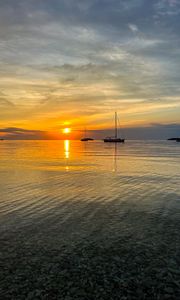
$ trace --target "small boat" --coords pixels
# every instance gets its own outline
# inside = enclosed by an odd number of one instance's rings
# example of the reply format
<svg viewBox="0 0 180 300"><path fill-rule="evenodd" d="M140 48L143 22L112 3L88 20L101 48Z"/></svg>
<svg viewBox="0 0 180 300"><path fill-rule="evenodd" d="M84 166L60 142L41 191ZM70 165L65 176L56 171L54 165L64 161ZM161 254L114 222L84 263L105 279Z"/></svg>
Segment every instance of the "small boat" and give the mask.
<svg viewBox="0 0 180 300"><path fill-rule="evenodd" d="M117 120L117 112L115 112L115 136L113 137L106 137L104 140L104 142L115 143L124 143L125 141L125 139L123 138L119 138L118 135Z"/></svg>
<svg viewBox="0 0 180 300"><path fill-rule="evenodd" d="M86 128L84 131L84 137L80 139L82 140L80 141L85 141L83 142L89 141L93 141L95 139L87 137L86 136Z"/></svg>
<svg viewBox="0 0 180 300"><path fill-rule="evenodd" d="M113 137L106 137L104 140L104 142L119 143L124 143L125 141L125 139Z"/></svg>
<svg viewBox="0 0 180 300"><path fill-rule="evenodd" d="M176 141L178 139L176 138L169 138L166 140L172 141Z"/></svg>
<svg viewBox="0 0 180 300"><path fill-rule="evenodd" d="M81 141L91 141L95 139L92 138L82 138Z"/></svg>
<svg viewBox="0 0 180 300"><path fill-rule="evenodd" d="M180 138L170 138L167 140L173 141L180 142Z"/></svg>

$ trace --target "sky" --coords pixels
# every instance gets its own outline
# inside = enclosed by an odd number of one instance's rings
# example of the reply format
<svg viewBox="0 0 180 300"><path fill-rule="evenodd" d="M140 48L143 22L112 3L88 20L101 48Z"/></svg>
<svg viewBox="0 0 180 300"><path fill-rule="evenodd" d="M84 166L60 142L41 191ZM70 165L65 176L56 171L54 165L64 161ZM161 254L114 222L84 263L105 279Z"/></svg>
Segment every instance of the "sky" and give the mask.
<svg viewBox="0 0 180 300"><path fill-rule="evenodd" d="M127 138L164 138L169 135L180 136L180 54L180 0L15 0L0 0L0 137L16 139L44 139L65 138L62 129L66 127L71 128L70 138L79 138L83 133L85 127L96 137L100 138L110 132L113 125L114 110L118 112L121 126Z"/></svg>

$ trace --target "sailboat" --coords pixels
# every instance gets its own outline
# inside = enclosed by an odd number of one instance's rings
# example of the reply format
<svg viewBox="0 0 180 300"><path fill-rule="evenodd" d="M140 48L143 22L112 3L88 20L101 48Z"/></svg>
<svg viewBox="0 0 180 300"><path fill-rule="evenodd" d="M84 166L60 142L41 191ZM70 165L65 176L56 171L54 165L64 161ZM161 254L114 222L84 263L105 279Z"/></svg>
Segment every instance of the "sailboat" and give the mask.
<svg viewBox="0 0 180 300"><path fill-rule="evenodd" d="M125 141L125 139L121 138L118 137L118 133L117 120L117 112L115 112L115 136L113 137L106 137L104 140L104 142L119 143L124 143Z"/></svg>
<svg viewBox="0 0 180 300"><path fill-rule="evenodd" d="M86 128L84 132L84 137L80 139L82 140L80 141L91 141L95 139L87 137L86 136Z"/></svg>

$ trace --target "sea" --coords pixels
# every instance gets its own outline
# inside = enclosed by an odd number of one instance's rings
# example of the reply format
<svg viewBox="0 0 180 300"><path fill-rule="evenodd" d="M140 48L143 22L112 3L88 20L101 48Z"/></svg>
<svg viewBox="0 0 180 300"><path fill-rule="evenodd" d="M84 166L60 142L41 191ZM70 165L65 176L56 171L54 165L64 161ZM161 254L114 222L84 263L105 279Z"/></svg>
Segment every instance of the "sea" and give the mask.
<svg viewBox="0 0 180 300"><path fill-rule="evenodd" d="M93 141L85 142L68 140L62 141L44 141L5 140L0 142L0 299L63 299L68 300L123 299L180 299L180 293L180 144L174 141L138 140L128 140L123 144L104 143L103 141Z"/></svg>

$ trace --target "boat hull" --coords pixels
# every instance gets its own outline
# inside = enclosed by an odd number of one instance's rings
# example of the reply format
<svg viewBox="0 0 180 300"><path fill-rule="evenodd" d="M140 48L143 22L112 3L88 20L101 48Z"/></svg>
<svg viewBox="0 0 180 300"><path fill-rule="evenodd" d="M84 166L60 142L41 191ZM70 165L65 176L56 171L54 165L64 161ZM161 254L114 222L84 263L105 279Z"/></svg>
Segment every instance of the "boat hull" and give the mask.
<svg viewBox="0 0 180 300"><path fill-rule="evenodd" d="M180 142L180 138L170 138L167 140L173 141Z"/></svg>
<svg viewBox="0 0 180 300"><path fill-rule="evenodd" d="M82 138L81 141L93 141L95 139L89 138Z"/></svg>
<svg viewBox="0 0 180 300"><path fill-rule="evenodd" d="M117 138L112 139L108 138L104 139L104 142L109 143L124 143L125 141L125 139Z"/></svg>

